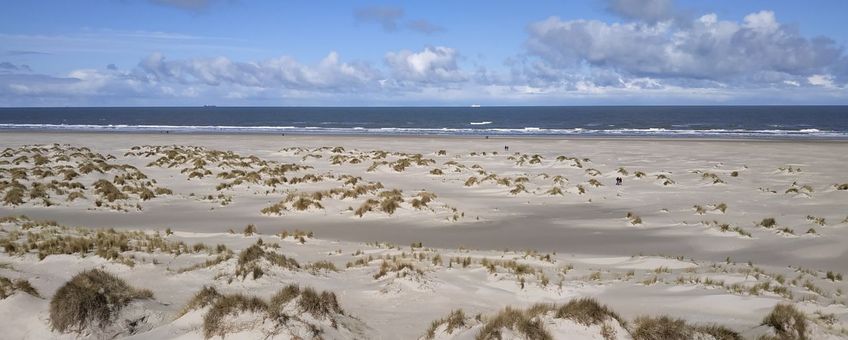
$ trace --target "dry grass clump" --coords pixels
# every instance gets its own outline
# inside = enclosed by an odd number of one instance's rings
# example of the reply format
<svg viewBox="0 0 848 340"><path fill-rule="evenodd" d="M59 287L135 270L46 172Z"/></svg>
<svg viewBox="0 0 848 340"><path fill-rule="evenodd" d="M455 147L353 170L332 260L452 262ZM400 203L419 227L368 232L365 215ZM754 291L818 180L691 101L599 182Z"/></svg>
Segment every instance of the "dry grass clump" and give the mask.
<svg viewBox="0 0 848 340"><path fill-rule="evenodd" d="M417 197L410 200L410 204L416 209L422 209L429 206L427 205L438 196L433 193L426 191L421 191L415 195Z"/></svg>
<svg viewBox="0 0 848 340"><path fill-rule="evenodd" d="M429 340L434 339L436 334L435 333L440 326L445 325L445 333L452 334L455 329L464 328L468 324L467 319L462 309L458 309L450 312L446 317L436 320L432 322L426 333L425 338Z"/></svg>
<svg viewBox="0 0 848 340"><path fill-rule="evenodd" d="M213 287L204 286L194 295L178 314L177 317L179 317L193 310L203 308L212 304L219 298L223 296Z"/></svg>
<svg viewBox="0 0 848 340"><path fill-rule="evenodd" d="M524 192L528 192L523 184L517 184L508 192L513 195L519 195L517 194Z"/></svg>
<svg viewBox="0 0 848 340"><path fill-rule="evenodd" d="M551 335L544 327L542 321L529 314L511 307L507 307L494 316L487 320L480 332L475 336L475 340L493 340L502 338L501 330L505 328L516 332L522 335L528 339L541 340L553 339Z"/></svg>
<svg viewBox="0 0 848 340"><path fill-rule="evenodd" d="M635 177L638 178L643 178L647 176L646 173L645 173L641 171L636 171L634 174Z"/></svg>
<svg viewBox="0 0 848 340"><path fill-rule="evenodd" d="M562 155L561 155L556 158L557 161L562 162L568 160L572 162L572 166L577 168L581 168L584 166L583 165L580 158L574 157L570 157ZM582 159L587 162L589 162L587 158Z"/></svg>
<svg viewBox="0 0 848 340"><path fill-rule="evenodd" d="M806 218L809 221L818 225L823 226L826 224L826 219L822 217L816 217L811 215L807 215Z"/></svg>
<svg viewBox="0 0 848 340"><path fill-rule="evenodd" d="M748 237L752 237L751 233L738 226L732 226L727 223L721 223L715 220L707 222L701 222L707 225L717 226L721 232L728 232L732 231L737 233L742 236Z"/></svg>
<svg viewBox="0 0 848 340"><path fill-rule="evenodd" d="M100 195L103 198L110 202L114 202L116 200L124 200L128 198L128 196L119 190L115 185L110 182L102 179L97 181L93 184L96 194Z"/></svg>
<svg viewBox="0 0 848 340"><path fill-rule="evenodd" d="M502 339L501 330L507 329L517 333L528 339L552 339L552 335L546 330L541 316L552 313L554 318L567 319L585 325L602 325L602 335L606 338L614 338L613 331L607 323L614 320L625 327L625 324L618 315L607 307L590 298L581 298L560 306L548 304L536 304L525 310L519 310L507 307L494 316L487 319L480 332L476 335L475 339L479 340Z"/></svg>
<svg viewBox="0 0 848 340"><path fill-rule="evenodd" d="M249 224L244 228L243 233L246 236L251 236L258 233L258 231L254 224Z"/></svg>
<svg viewBox="0 0 848 340"><path fill-rule="evenodd" d="M411 263L397 259L390 261L383 260L379 269L379 271L372 277L376 280L381 278L392 272L396 273L396 278L401 278L406 277L412 274L415 274L419 276L423 276L424 272L420 269L416 267Z"/></svg>
<svg viewBox="0 0 848 340"><path fill-rule="evenodd" d="M585 187L584 187L580 184L579 183L576 187L578 191L578 194L582 194L581 195L586 193Z"/></svg>
<svg viewBox="0 0 848 340"><path fill-rule="evenodd" d="M282 215L283 212L288 210L284 202L279 202L264 208L260 210L261 213L267 215Z"/></svg>
<svg viewBox="0 0 848 340"><path fill-rule="evenodd" d="M642 224L642 218L630 212L628 212L626 216L626 217L632 225L637 225Z"/></svg>
<svg viewBox="0 0 848 340"><path fill-rule="evenodd" d="M601 182L596 179L593 178L588 181L589 184L595 187L599 187L604 185Z"/></svg>
<svg viewBox="0 0 848 340"><path fill-rule="evenodd" d="M828 271L826 274L826 278L834 282L836 281L840 281L843 279L843 275L841 273L837 273L832 271Z"/></svg>
<svg viewBox="0 0 848 340"><path fill-rule="evenodd" d="M837 190L848 190L848 183L842 183L844 184L833 185L835 186Z"/></svg>
<svg viewBox="0 0 848 340"><path fill-rule="evenodd" d="M0 300L4 299L12 295L17 291L21 291L35 297L40 297L40 295L36 289L31 285L29 281L22 279L18 279L12 280L2 276L0 276Z"/></svg>
<svg viewBox="0 0 848 340"><path fill-rule="evenodd" d="M392 215L400 206L403 202L402 191L395 189L393 190L388 190L380 192L378 196L382 199L379 203L380 210L390 215Z"/></svg>
<svg viewBox="0 0 848 340"><path fill-rule="evenodd" d="M464 186L468 187L469 186L473 186L479 183L478 178L473 176L471 177L470 177L464 182Z"/></svg>
<svg viewBox="0 0 848 340"><path fill-rule="evenodd" d="M698 215L702 215L706 213L706 209L703 206L699 205L694 205L693 208Z"/></svg>
<svg viewBox="0 0 848 340"><path fill-rule="evenodd" d="M302 244L306 242L306 238L313 238L315 234L311 231L305 231L297 229L293 231L284 230L277 235L283 239L284 239L290 236L298 241Z"/></svg>
<svg viewBox="0 0 848 340"><path fill-rule="evenodd" d="M676 183L674 180L673 180L668 176L664 174L660 174L656 176L657 180L660 180L664 186L672 185Z"/></svg>
<svg viewBox="0 0 848 340"><path fill-rule="evenodd" d="M728 208L726 203L722 202L715 205L714 204L713 210L717 210L721 212L722 213L726 213L727 208Z"/></svg>
<svg viewBox="0 0 848 340"><path fill-rule="evenodd" d="M239 255L234 276L241 277L243 280L249 273L254 280L261 278L264 274L262 267L262 260L265 260L272 265L278 266L289 269L299 269L300 266L296 260L274 252L264 250L259 240L257 243L243 250Z"/></svg>
<svg viewBox="0 0 848 340"><path fill-rule="evenodd" d="M19 224L20 228L26 231L25 237L10 237L0 238L0 244L9 256L16 255L20 256L31 253L36 253L40 260L55 254L78 254L85 257L90 254L132 266L135 262L130 258L124 256L124 252L131 251L149 253L156 251L176 255L184 253L216 252L220 253L227 249L223 245L213 250L205 246L192 247L181 241L168 241L158 233L147 233L139 231L94 230L80 227L72 228L60 225L54 221L26 221Z"/></svg>
<svg viewBox="0 0 848 340"><path fill-rule="evenodd" d="M719 340L742 340L743 338L737 333L724 327L716 325L709 325L703 326L687 324L684 320L673 318L666 316L658 317L640 317L635 320L631 334L634 340L682 340L708 338Z"/></svg>
<svg viewBox="0 0 848 340"><path fill-rule="evenodd" d="M432 175L436 175L441 176L439 175L444 175L444 173L441 169L435 168L429 171L431 172L428 172Z"/></svg>
<svg viewBox="0 0 848 340"><path fill-rule="evenodd" d="M317 292L312 287L308 287L301 290L300 297L298 304L302 311L309 313L317 317L326 317L335 314L342 314L344 313L338 302L335 293L327 291Z"/></svg>
<svg viewBox="0 0 848 340"><path fill-rule="evenodd" d="M557 186L555 186L550 189L546 191L546 194L551 195L564 195L564 194L561 188Z"/></svg>
<svg viewBox="0 0 848 340"><path fill-rule="evenodd" d="M317 273L322 271L331 272L337 272L338 270L334 263L324 260L319 261L315 262L309 264L304 267L313 273Z"/></svg>
<svg viewBox="0 0 848 340"><path fill-rule="evenodd" d="M72 202L76 200L77 199L86 199L86 197L83 192L79 191L72 191L74 192L70 192L66 198L66 199L68 202Z"/></svg>
<svg viewBox="0 0 848 340"><path fill-rule="evenodd" d="M267 302L257 297L239 294L227 295L221 295L212 288L205 288L194 297L184 309L188 311L207 306L211 306L203 317L203 331L206 338L218 336L223 337L228 333L239 326L228 323L226 319L229 316L236 316L241 313L250 312L261 314L262 318L270 319L279 325L286 325L293 321L303 322L311 331L313 336L320 338L320 327L307 323L297 314L287 314L286 310L290 310L292 305L299 313L307 313L318 319L330 319L333 327L337 326L335 316L345 314L334 293L326 291L318 292L311 287L301 288L294 283L281 289ZM276 329L268 335L273 335L280 330Z"/></svg>
<svg viewBox="0 0 848 340"><path fill-rule="evenodd" d="M140 299L150 299L154 296L151 291L131 287L123 280L109 273L99 269L93 269L79 273L59 289L53 297L50 303L50 325L59 332L81 332L90 327L97 327L102 328L108 326L120 310L133 300Z"/></svg>
<svg viewBox="0 0 848 340"><path fill-rule="evenodd" d="M720 184L725 182L716 174L708 172L704 172L703 174L702 172L702 179L712 181L713 184Z"/></svg>
<svg viewBox="0 0 848 340"><path fill-rule="evenodd" d="M792 305L780 303L776 305L770 313L764 317L762 324L771 327L775 333L774 337L765 335L759 338L762 340L782 340L787 339L804 340L809 339L807 332L808 325L806 316Z"/></svg>
<svg viewBox="0 0 848 340"><path fill-rule="evenodd" d="M261 214L276 215L280 215L285 211L293 210L300 211L305 211L311 208L319 209L324 209L324 208L320 201L330 193L327 192L317 191L312 193L305 193L291 192L282 200L272 205L266 207L260 210ZM290 203L290 207L286 206Z"/></svg>
<svg viewBox="0 0 848 340"><path fill-rule="evenodd" d="M268 305L262 300L256 297L249 297L238 293L233 295L225 295L215 297L214 302L209 310L203 317L203 332L205 338L210 338L216 336L224 337L228 331L224 321L225 316L248 312L265 313L268 309Z"/></svg>
<svg viewBox="0 0 848 340"><path fill-rule="evenodd" d="M11 206L19 205L24 203L23 199L24 195L24 189L15 186L10 188L3 197L4 205L13 205Z"/></svg>
<svg viewBox="0 0 848 340"><path fill-rule="evenodd" d="M311 207L315 207L317 209L324 209L320 202L307 197L301 196L292 203L292 208L297 209L295 210L302 211L307 210Z"/></svg>
<svg viewBox="0 0 848 340"><path fill-rule="evenodd" d="M556 309L555 317L559 318L570 319L585 325L602 324L611 319L615 319L624 326L624 321L613 311L606 306L599 303L594 299L590 298L579 298L581 299L572 300Z"/></svg>
<svg viewBox="0 0 848 340"><path fill-rule="evenodd" d="M757 224L760 226L767 228L771 228L777 225L775 218L764 218Z"/></svg>
<svg viewBox="0 0 848 340"><path fill-rule="evenodd" d="M359 206L355 211L355 215L361 218L365 214L374 210L380 203L381 202L375 199L368 199Z"/></svg>

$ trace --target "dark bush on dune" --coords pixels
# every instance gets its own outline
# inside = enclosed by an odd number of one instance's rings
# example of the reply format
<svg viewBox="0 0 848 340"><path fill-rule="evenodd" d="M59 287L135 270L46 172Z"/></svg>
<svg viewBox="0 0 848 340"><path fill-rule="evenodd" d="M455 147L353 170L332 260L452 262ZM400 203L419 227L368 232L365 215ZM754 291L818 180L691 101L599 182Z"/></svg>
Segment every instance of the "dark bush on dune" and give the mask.
<svg viewBox="0 0 848 340"><path fill-rule="evenodd" d="M140 299L150 299L153 295L151 291L132 287L123 280L105 271L98 269L93 269L79 273L57 291L50 303L50 325L59 332L80 332L92 326L102 328L108 326L119 311L133 300Z"/></svg>

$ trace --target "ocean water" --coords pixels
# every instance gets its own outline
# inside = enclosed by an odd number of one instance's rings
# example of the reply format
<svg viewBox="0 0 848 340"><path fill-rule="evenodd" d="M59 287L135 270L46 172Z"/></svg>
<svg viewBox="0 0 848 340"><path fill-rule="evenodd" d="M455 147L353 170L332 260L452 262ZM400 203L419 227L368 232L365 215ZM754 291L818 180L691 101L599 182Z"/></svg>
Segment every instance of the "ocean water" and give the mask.
<svg viewBox="0 0 848 340"><path fill-rule="evenodd" d="M564 107L194 107L0 108L0 130L45 130L208 133L337 134L356 135L438 135L615 136L761 138L848 139L848 106L590 106L584 107L568 106Z"/></svg>

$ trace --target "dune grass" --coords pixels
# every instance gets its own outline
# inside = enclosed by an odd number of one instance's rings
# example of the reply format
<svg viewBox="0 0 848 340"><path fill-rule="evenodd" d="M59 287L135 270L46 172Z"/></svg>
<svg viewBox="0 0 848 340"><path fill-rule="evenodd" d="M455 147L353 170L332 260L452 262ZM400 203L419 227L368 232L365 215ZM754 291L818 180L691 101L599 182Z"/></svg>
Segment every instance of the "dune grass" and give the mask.
<svg viewBox="0 0 848 340"><path fill-rule="evenodd" d="M733 340L743 340L742 336L736 332L722 326L714 325L692 325L688 324L683 320L666 316L652 317L643 317L636 318L631 333L634 340L677 340L700 339Z"/></svg>
<svg viewBox="0 0 848 340"><path fill-rule="evenodd" d="M151 291L132 287L123 280L105 271L98 269L93 269L79 273L61 287L55 294L50 303L49 314L51 327L60 332L82 332L90 327L98 327L102 328L109 325L120 310L132 301L139 299L150 299L154 296Z"/></svg>
<svg viewBox="0 0 848 340"><path fill-rule="evenodd" d="M209 306L209 310L203 315L203 333L206 338L218 336L223 338L231 329L226 321L226 317L248 312L258 313L263 318L269 319L280 325L286 325L290 320L297 319L302 321L299 315L286 314L287 306L293 302L300 313L307 313L318 319L329 319L333 327L337 327L336 316L344 314L335 294L328 291L319 292L310 287L302 288L295 284L290 284L281 289L270 298L267 302L257 297L240 294L224 295L219 294L214 288L205 288L196 294L189 302L183 310L188 311ZM316 325L306 324L317 338L321 331Z"/></svg>
<svg viewBox="0 0 848 340"><path fill-rule="evenodd" d="M468 321L466 316L462 309L458 309L450 312L446 317L433 321L428 329L424 338L430 340L435 338L435 333L441 325L445 325L445 329L444 332L448 334L452 334L454 330L466 327Z"/></svg>
<svg viewBox="0 0 848 340"><path fill-rule="evenodd" d="M781 303L776 305L769 314L763 318L762 325L768 326L776 333L772 336L766 335L760 337L760 340L781 340L786 339L805 340L809 339L808 334L808 323L807 318L804 314L791 304L785 304Z"/></svg>
<svg viewBox="0 0 848 340"><path fill-rule="evenodd" d="M0 276L0 301L12 295L17 291L23 292L35 297L41 297L37 290L33 287L29 281L22 279L18 279L12 280L6 277Z"/></svg>
<svg viewBox="0 0 848 340"><path fill-rule="evenodd" d="M255 225L253 224L249 224L244 228L243 232L244 236L251 236L258 233L258 231Z"/></svg>
<svg viewBox="0 0 848 340"><path fill-rule="evenodd" d="M775 226L776 226L777 223L775 219L773 218L765 218L761 220L757 225L767 228L771 228Z"/></svg>
<svg viewBox="0 0 848 340"><path fill-rule="evenodd" d="M209 287L205 286L193 296L177 315L177 319L178 318L193 310L203 308L212 304L219 298L222 296L214 287Z"/></svg>
<svg viewBox="0 0 848 340"><path fill-rule="evenodd" d="M546 340L553 339L549 332L544 328L544 324L539 319L534 319L535 315L529 315L523 311L511 307L507 307L491 318L488 319L479 333L475 336L475 340L489 340L502 339L501 329L507 329L512 330L522 335L528 339L541 340Z"/></svg>
<svg viewBox="0 0 848 340"><path fill-rule="evenodd" d="M637 225L642 224L642 218L636 215L631 212L628 212L626 216L626 217L632 225Z"/></svg>
<svg viewBox="0 0 848 340"><path fill-rule="evenodd" d="M606 338L612 338L610 331L603 331L608 328L608 322L615 321L626 327L626 325L615 312L591 298L579 298L559 306L552 304L536 304L524 310L507 307L495 315L486 319L479 333L475 336L476 340L502 339L502 329L510 330L528 339L554 339L545 326L540 316L549 315L558 319L568 319L583 325L602 325L602 332Z"/></svg>
<svg viewBox="0 0 848 340"><path fill-rule="evenodd" d="M216 336L224 337L228 331L224 324L223 320L226 316L246 312L267 313L269 307L267 303L256 297L251 297L240 294L235 294L231 295L216 296L209 310L203 317L203 333L205 338L210 338Z"/></svg>
<svg viewBox="0 0 848 340"><path fill-rule="evenodd" d="M299 269L300 265L295 259L289 258L284 255L269 251L265 251L260 243L258 242L240 252L236 266L235 275L243 280L247 275L251 275L254 280L261 278L265 274L261 264L261 260L265 260L274 265L289 269Z"/></svg>

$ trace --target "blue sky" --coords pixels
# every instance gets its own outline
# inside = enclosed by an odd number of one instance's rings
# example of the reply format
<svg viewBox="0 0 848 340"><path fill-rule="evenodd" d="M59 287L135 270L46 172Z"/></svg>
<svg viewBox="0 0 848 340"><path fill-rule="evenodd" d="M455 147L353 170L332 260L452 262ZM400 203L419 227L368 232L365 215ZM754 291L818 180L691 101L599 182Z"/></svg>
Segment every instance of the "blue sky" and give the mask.
<svg viewBox="0 0 848 340"><path fill-rule="evenodd" d="M848 104L848 36L843 17L848 11L847 1L732 1L614 0L558 1L409 1L405 2L194 0L113 0L47 1L6 1L0 14L0 106L273 105L472 105L789 104Z"/></svg>

